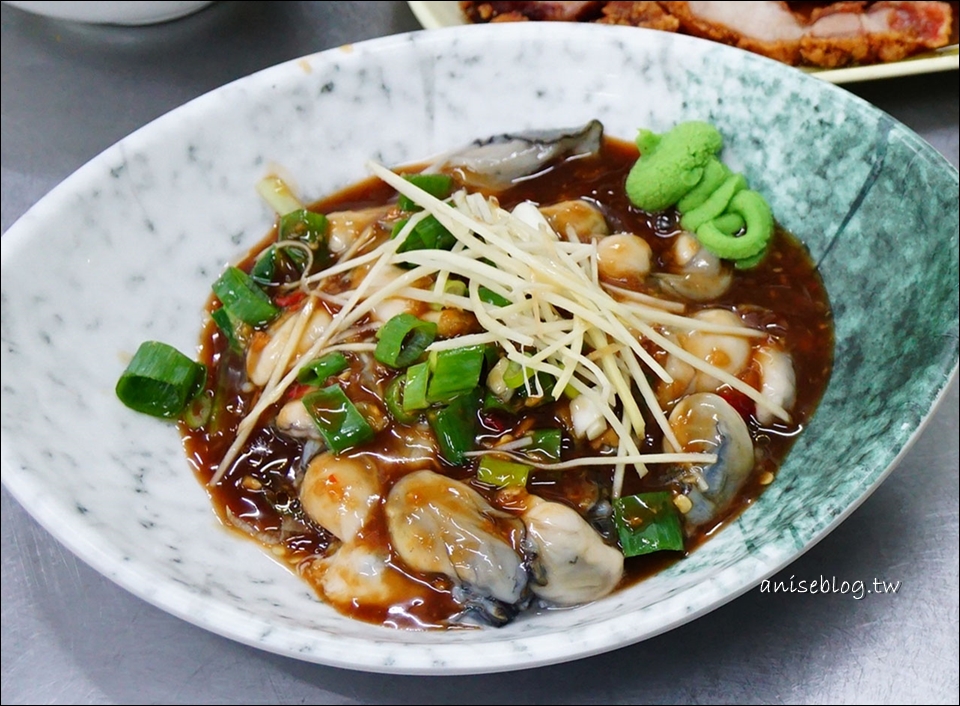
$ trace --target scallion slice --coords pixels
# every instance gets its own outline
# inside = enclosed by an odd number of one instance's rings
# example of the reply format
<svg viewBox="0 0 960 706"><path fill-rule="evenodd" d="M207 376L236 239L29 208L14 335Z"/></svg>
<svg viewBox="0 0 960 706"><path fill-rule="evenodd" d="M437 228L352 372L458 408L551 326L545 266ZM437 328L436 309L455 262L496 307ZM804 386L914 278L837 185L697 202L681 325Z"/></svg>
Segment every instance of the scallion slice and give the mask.
<svg viewBox="0 0 960 706"><path fill-rule="evenodd" d="M333 260L328 245L328 238L329 222L326 215L304 209L300 209L286 214L281 217L278 228L278 240L294 240L304 243L312 252L314 266L326 267ZM304 266L305 254L301 249L293 247L287 247L282 249L286 256L298 265L301 272Z"/></svg>
<svg viewBox="0 0 960 706"><path fill-rule="evenodd" d="M384 402L390 415L397 421L404 424L411 424L419 418L419 413L415 411L406 411L403 407L404 390L405 376L398 375L387 385L384 395Z"/></svg>
<svg viewBox="0 0 960 706"><path fill-rule="evenodd" d="M479 463L477 471L477 480L497 488L514 487L525 487L529 473L532 467L524 464L505 460L490 456L484 456Z"/></svg>
<svg viewBox="0 0 960 706"><path fill-rule="evenodd" d="M436 337L437 324L422 320L408 313L402 313L393 317L378 330L376 336L378 340L374 355L379 362L394 368L404 368L416 362Z"/></svg>
<svg viewBox="0 0 960 706"><path fill-rule="evenodd" d="M315 422L328 447L337 453L364 443L372 439L375 433L372 427L339 385L334 384L306 395L302 399L303 404Z"/></svg>
<svg viewBox="0 0 960 706"><path fill-rule="evenodd" d="M419 236L425 247L431 249L435 249L450 250L456 242L456 239L450 231L444 226L439 221L436 217L431 215L419 222L414 229L414 233Z"/></svg>
<svg viewBox="0 0 960 706"><path fill-rule="evenodd" d="M186 405L180 417L188 427L195 430L200 428L207 424L211 417L213 409L214 394L199 394L194 396Z"/></svg>
<svg viewBox="0 0 960 706"><path fill-rule="evenodd" d="M442 408L428 412L428 420L437 440L441 457L452 465L462 465L467 459L466 452L474 449L476 444L477 414L479 403L477 391L475 390L458 397Z"/></svg>
<svg viewBox="0 0 960 706"><path fill-rule="evenodd" d="M206 379L206 366L191 359L173 347L161 342L148 341L141 344L116 385L116 394L125 405L136 411L171 420L181 415L189 402L204 387Z"/></svg>
<svg viewBox="0 0 960 706"><path fill-rule="evenodd" d="M561 457L562 443L562 431L558 428L553 429L543 429L531 431L528 435L532 440L530 444L523 449L524 452L538 452L550 460L559 461Z"/></svg>
<svg viewBox="0 0 960 706"><path fill-rule="evenodd" d="M259 285L263 286L267 286L275 283L277 252L277 248L272 245L262 251L255 262L249 274L250 278Z"/></svg>
<svg viewBox="0 0 960 706"><path fill-rule="evenodd" d="M482 409L485 411L500 411L515 414L521 410L522 406L522 401L504 400L499 397L494 393L488 390L485 395L482 402Z"/></svg>
<svg viewBox="0 0 960 706"><path fill-rule="evenodd" d="M322 356L309 362L300 369L297 376L298 382L305 385L316 386L321 386L331 377L340 373L347 369L349 365L347 358L342 352L336 351Z"/></svg>
<svg viewBox="0 0 960 706"><path fill-rule="evenodd" d="M402 409L408 413L425 409L430 406L427 396L427 392L430 374L429 365L426 361L407 368L404 380L402 400Z"/></svg>
<svg viewBox="0 0 960 706"><path fill-rule="evenodd" d="M391 232L390 239L396 238L403 229L408 223L409 219L405 218L395 222L391 228Z"/></svg>
<svg viewBox="0 0 960 706"><path fill-rule="evenodd" d="M324 214L313 212L306 209L298 209L283 215L280 219L278 230L278 239L283 240L298 240L312 246L325 243L329 225L328 220Z"/></svg>
<svg viewBox="0 0 960 706"><path fill-rule="evenodd" d="M670 492L660 491L636 494L619 498L613 502L615 520L622 550L625 556L630 557L665 550L684 550L683 533L680 520Z"/></svg>
<svg viewBox="0 0 960 706"><path fill-rule="evenodd" d="M536 371L532 368L524 366L515 361L510 360L503 374L503 383L510 389L516 389L524 385L526 380L533 376Z"/></svg>
<svg viewBox="0 0 960 706"><path fill-rule="evenodd" d="M211 311L211 317L219 329L226 339L228 347L235 352L241 352L243 348L242 337L243 322L232 316L226 308L222 307Z"/></svg>
<svg viewBox="0 0 960 706"><path fill-rule="evenodd" d="M450 250L456 242L456 239L450 231L443 226L435 216L431 215L418 222L407 236L403 244L398 247L397 252L401 253L415 250L434 249ZM406 224L405 220L396 222L391 232L391 237L395 237Z"/></svg>
<svg viewBox="0 0 960 706"><path fill-rule="evenodd" d="M505 307L511 303L509 300L484 286L480 285L478 288L478 297L484 302L499 307Z"/></svg>
<svg viewBox="0 0 960 706"><path fill-rule="evenodd" d="M244 272L236 267L229 267L213 285L213 290L229 314L239 320L252 326L259 326L267 323L276 317L280 311L258 285Z"/></svg>
<svg viewBox="0 0 960 706"><path fill-rule="evenodd" d="M249 276L254 282L262 287L274 286L297 280L302 274L307 261L307 256L301 248L295 247L280 247L276 245L272 245L261 252L251 270Z"/></svg>
<svg viewBox="0 0 960 706"><path fill-rule="evenodd" d="M449 279L444 283L444 293L456 296L466 296L467 290L466 283L461 280Z"/></svg>
<svg viewBox="0 0 960 706"><path fill-rule="evenodd" d="M442 174L411 174L403 175L405 179L438 199L446 199L450 194L453 187L453 181L450 176ZM413 200L406 196L400 194L397 205L402 211L417 211L422 210Z"/></svg>
<svg viewBox="0 0 960 706"><path fill-rule="evenodd" d="M303 205L283 179L275 175L270 175L260 180L256 186L256 190L267 203L279 214L284 214L304 207Z"/></svg>
<svg viewBox="0 0 960 706"><path fill-rule="evenodd" d="M448 401L473 389L478 385L484 362L484 346L477 345L432 352L430 357L431 375L427 392L427 400L432 403Z"/></svg>

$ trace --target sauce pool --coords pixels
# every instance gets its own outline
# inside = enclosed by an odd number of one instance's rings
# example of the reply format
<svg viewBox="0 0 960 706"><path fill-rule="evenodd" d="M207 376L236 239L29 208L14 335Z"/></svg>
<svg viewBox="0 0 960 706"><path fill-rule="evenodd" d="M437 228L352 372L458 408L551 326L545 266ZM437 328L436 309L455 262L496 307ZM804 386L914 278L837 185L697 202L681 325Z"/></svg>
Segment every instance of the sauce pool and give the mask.
<svg viewBox="0 0 960 706"><path fill-rule="evenodd" d="M199 481L205 485L222 523L262 543L274 557L311 581L309 565L335 545L335 538L306 515L298 500L298 483L305 467L304 444L277 431L271 422L284 402L302 392L294 388L263 417L227 476L215 487L206 486L233 439L239 423L256 401L246 382L244 357L231 349L215 325L209 321L202 333L199 359L209 367L208 394L213 396L215 410L208 424L196 430L181 425L184 446ZM687 538L685 552L663 552L627 559L621 588L655 573L694 549L753 502L774 478L793 442L812 415L826 387L832 365L833 329L827 294L806 248L795 238L778 226L766 259L754 269L735 273L734 285L720 298L688 308L737 308L746 325L776 335L793 358L798 394L790 423L758 424L750 401L731 389L718 391L747 419L758 460L744 488L722 515ZM629 203L624 190L625 177L638 156L634 145L606 137L599 155L567 160L496 195L504 209L528 199L543 205L580 198L600 207L612 232L630 232L643 237L652 248L654 267L663 263L680 228L674 210L650 215ZM417 629L447 627L443 621L457 610L448 578L410 574L415 583L430 587L403 605L374 608L357 603L350 613L354 618L395 627ZM532 493L584 509L596 500L596 488L609 485L613 467L597 470L532 472L527 488ZM368 179L312 205L311 210L326 213L381 205L396 198L393 189L377 179ZM402 476L402 466L391 466L389 459L403 456L405 437L390 425L368 446L388 475ZM628 470L623 495L672 487L673 478L668 469L652 465L645 479ZM359 368L348 377L348 396L357 404L368 398L372 407L383 407ZM548 403L525 414L520 422L532 429L547 423L556 426L559 410ZM483 436L492 441L506 432L503 419L494 413L482 416ZM656 424L648 415L647 434L640 451L659 452L663 441ZM364 541L389 545L381 513L364 533ZM239 266L248 271L260 251L276 238L272 232ZM469 482L474 472L438 464L446 475ZM494 492L475 483L473 487L491 499ZM584 449L565 449L574 455L586 453Z"/></svg>

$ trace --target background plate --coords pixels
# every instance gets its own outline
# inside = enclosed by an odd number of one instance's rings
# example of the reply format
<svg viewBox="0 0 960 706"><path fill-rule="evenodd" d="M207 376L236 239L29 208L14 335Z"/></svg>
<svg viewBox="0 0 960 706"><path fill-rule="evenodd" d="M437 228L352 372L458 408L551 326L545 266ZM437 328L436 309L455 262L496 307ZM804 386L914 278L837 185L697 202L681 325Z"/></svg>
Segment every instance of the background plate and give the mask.
<svg viewBox="0 0 960 706"><path fill-rule="evenodd" d="M960 52L958 45L954 44L932 52L926 53L897 62L837 69L803 69L805 72L832 83L839 84L960 69ZM408 4L417 18L426 29L433 29L468 24L460 10L458 2L446 0L433 1L409 0Z"/></svg>

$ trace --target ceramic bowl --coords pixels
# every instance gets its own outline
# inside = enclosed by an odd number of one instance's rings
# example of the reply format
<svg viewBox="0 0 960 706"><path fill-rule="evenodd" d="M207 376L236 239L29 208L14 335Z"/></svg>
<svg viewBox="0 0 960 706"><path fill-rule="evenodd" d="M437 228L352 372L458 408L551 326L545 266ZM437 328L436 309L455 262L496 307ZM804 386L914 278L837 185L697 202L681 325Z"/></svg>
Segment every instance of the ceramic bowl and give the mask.
<svg viewBox="0 0 960 706"><path fill-rule="evenodd" d="M5 0L6 4L16 7L22 10L56 19L95 24L142 25L165 22L196 12L213 3L209 0L165 0L143 1L52 1Z"/></svg>
<svg viewBox="0 0 960 706"><path fill-rule="evenodd" d="M911 131L853 96L780 64L700 40L628 28L520 25L465 27L389 37L305 57L225 86L151 123L98 156L31 209L2 238L2 483L41 524L90 565L145 600L209 630L273 652L332 665L383 672L445 674L519 669L598 653L647 638L693 619L757 585L823 537L875 489L918 433L956 368L958 352L958 178L956 170ZM278 166L294 179L299 194L317 198L364 176L367 158L395 164L419 160L483 136L509 131L580 124L601 118L609 134L631 140L640 125L659 131L690 118L711 121L726 135L725 160L767 196L780 221L807 244L824 277L836 317L836 367L820 408L771 487L738 519L686 559L648 580L590 605L523 618L501 629L404 633L347 619L320 602L306 584L269 559L255 544L221 528L187 462L175 427L125 409L112 391L127 358L145 338L163 340L187 352L195 348L211 281L267 233L273 216L253 191L257 180Z"/></svg>

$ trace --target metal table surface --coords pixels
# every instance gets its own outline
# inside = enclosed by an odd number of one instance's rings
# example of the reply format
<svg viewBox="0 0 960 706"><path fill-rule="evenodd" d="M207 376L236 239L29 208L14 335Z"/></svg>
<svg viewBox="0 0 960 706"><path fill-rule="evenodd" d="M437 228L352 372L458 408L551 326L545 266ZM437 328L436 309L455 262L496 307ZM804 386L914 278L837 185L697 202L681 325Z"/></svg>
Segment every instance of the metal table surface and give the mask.
<svg viewBox="0 0 960 706"><path fill-rule="evenodd" d="M2 502L2 703L436 703L806 702L957 703L960 635L958 608L958 387L955 380L921 438L879 490L833 533L778 576L901 582L897 594L839 595L770 594L755 589L701 619L656 638L611 653L561 665L498 675L435 678L384 676L318 666L262 652L216 636L158 610L114 585L63 549L3 489ZM138 28L84 26L45 20L2 5L2 227L4 231L51 188L100 151L157 116L224 83L281 61L348 42L420 28L404 2L221 2L195 15L167 24ZM848 86L915 130L956 166L958 162L958 74L949 72Z"/></svg>

